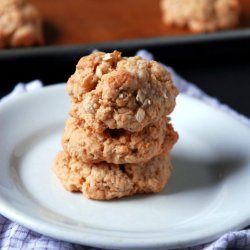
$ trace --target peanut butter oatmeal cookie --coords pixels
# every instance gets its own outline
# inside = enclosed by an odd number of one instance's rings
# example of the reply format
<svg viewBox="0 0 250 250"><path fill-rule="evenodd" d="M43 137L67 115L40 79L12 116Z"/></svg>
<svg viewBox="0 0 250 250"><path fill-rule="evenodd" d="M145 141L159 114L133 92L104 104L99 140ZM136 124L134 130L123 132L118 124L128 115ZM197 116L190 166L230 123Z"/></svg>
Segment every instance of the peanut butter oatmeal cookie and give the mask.
<svg viewBox="0 0 250 250"><path fill-rule="evenodd" d="M43 44L44 40L43 38L41 18L37 10L33 5L28 3L24 0L1 0L0 3L0 48L11 47L18 47L36 45Z"/></svg>
<svg viewBox="0 0 250 250"><path fill-rule="evenodd" d="M62 139L63 151L58 154L53 164L54 172L68 191L82 192L89 199L106 200L142 193L161 192L170 177L171 167L169 154L171 149L178 139L178 135L174 130L167 115L171 113L175 106L175 100L178 92L171 79L170 75L161 65L154 61L148 61L138 57L122 58L120 52L109 53L97 52L85 57L81 58L76 67L76 72L68 79L67 90L71 98L70 118L67 120Z"/></svg>
<svg viewBox="0 0 250 250"><path fill-rule="evenodd" d="M98 162L105 161L109 163L119 164L130 163L138 163L148 161L153 157L160 154L164 151L169 151L177 140L178 136L171 125L166 117L162 117L156 122L147 126L141 131L132 133L123 129L106 129L103 133L98 133L83 120L79 120L74 118L69 118L66 124L62 140L62 144L65 151L67 151L72 156L84 162Z"/></svg>
<svg viewBox="0 0 250 250"><path fill-rule="evenodd" d="M71 116L83 119L87 122L91 121L90 125L103 132L106 128L113 129L124 129L133 132L140 131L149 124L154 122L161 117L171 113L175 105L175 101L178 91L173 84L169 73L161 65L154 61L147 61L137 56L128 58L122 57L120 52L116 51L112 53L97 52L85 57L81 58L76 67L75 73L69 78L67 86L68 92L72 99ZM99 123L96 126L95 122Z"/></svg>
<svg viewBox="0 0 250 250"><path fill-rule="evenodd" d="M166 24L170 25L174 25L182 27L187 27L196 32L216 31L216 30L232 28L236 26L239 21L240 9L240 5L238 0L161 0L161 7L163 14L163 19Z"/></svg>
<svg viewBox="0 0 250 250"><path fill-rule="evenodd" d="M129 196L139 193L161 192L162 190L169 179L171 174L171 167L169 155L161 155L156 157L145 163L137 164L128 164L120 165L110 164L103 162L95 164L87 164L70 157L70 155L65 152L60 152L55 159L53 167L56 174L66 189L70 191L81 192L87 197L91 199L102 200L107 200Z"/></svg>

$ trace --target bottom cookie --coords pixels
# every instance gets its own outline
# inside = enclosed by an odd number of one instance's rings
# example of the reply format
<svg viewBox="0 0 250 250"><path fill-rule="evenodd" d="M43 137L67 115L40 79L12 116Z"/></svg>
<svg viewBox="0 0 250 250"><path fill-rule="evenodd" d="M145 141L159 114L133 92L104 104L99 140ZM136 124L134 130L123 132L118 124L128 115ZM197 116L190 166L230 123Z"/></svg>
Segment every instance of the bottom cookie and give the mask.
<svg viewBox="0 0 250 250"><path fill-rule="evenodd" d="M60 180L66 189L70 191L81 192L88 198L98 200L107 200L129 196L139 193L145 193L158 192L162 191L170 177L171 173L171 168L170 157L166 154L155 157L146 163L136 164L123 164L121 165L109 164L105 162L94 164L89 164L78 161L70 156L67 152L62 151L57 155L53 165L54 172Z"/></svg>

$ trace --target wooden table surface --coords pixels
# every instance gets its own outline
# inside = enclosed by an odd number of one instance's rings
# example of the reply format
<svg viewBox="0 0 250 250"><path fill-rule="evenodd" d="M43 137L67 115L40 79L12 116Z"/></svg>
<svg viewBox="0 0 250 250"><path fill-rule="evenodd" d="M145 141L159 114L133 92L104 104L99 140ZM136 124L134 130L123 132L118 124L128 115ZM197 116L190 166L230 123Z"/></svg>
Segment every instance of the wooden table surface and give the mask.
<svg viewBox="0 0 250 250"><path fill-rule="evenodd" d="M171 28L164 26L161 17L161 13L159 5L159 0L52 0L48 1L42 0L29 0L37 6L41 13L44 21L44 27L45 31L46 43L52 45L93 43L100 42L115 41L127 39L132 39L149 38L167 36L174 36L178 35L191 34L189 30L185 29ZM239 27L250 27L250 0L241 0L242 7L243 11Z"/></svg>

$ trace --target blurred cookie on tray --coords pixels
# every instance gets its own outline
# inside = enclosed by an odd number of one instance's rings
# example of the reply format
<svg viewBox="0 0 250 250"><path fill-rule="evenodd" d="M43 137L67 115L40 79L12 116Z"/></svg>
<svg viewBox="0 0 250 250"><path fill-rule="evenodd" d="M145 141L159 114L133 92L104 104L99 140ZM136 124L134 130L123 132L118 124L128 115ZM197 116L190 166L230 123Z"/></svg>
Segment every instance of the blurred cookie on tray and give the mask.
<svg viewBox="0 0 250 250"><path fill-rule="evenodd" d="M239 18L241 10L239 0L161 0L160 5L162 11L164 23L171 26L186 27L195 32L208 32L220 30L233 28L237 26L239 22Z"/></svg>
<svg viewBox="0 0 250 250"><path fill-rule="evenodd" d="M38 10L35 6L31 4L24 0L0 0L0 48L15 47L26 47L34 45L40 45L44 43L44 40L42 28L42 20Z"/></svg>

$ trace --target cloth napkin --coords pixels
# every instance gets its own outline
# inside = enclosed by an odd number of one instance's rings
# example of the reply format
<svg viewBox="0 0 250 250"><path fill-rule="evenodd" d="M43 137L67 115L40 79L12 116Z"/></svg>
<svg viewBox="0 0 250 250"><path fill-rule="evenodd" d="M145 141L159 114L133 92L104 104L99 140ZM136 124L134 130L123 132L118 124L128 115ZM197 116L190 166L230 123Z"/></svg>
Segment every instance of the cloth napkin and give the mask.
<svg viewBox="0 0 250 250"><path fill-rule="evenodd" d="M30 230L0 215L0 250L27 250L31 249L48 250L94 250L97 248L86 247L54 239L40 234ZM174 83L181 92L193 97L200 99L207 103L228 113L248 126L250 126L250 119L236 112L226 105L221 103L216 99L209 96L196 86L193 84L188 82L182 78L171 68L164 65L171 74L173 79ZM209 243L198 246L187 248L184 250L213 250L236 249L250 249L250 228L248 228L243 230L234 232L230 232L224 235L214 242ZM23 93L35 91L43 86L41 81L36 80L27 84L19 83L10 94L0 100L0 102L3 102L10 98L15 98L15 96ZM144 50L141 50L136 54L146 59L153 59L153 55Z"/></svg>

